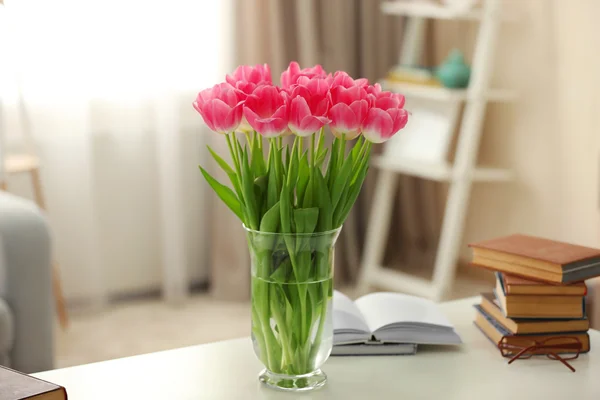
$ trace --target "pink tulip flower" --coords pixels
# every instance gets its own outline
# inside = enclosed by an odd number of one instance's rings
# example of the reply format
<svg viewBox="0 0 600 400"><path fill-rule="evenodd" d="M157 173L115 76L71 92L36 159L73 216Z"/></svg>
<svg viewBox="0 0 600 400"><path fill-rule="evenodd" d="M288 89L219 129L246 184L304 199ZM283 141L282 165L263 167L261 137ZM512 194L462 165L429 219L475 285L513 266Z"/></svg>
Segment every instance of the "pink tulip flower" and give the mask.
<svg viewBox="0 0 600 400"><path fill-rule="evenodd" d="M343 137L347 140L352 140L360 135L362 123L366 117L369 110L369 103L367 100L368 95L365 89L359 86L352 86L348 88L340 85L331 89L332 103L333 104L329 111L328 115L331 120L329 125L334 135L339 138Z"/></svg>
<svg viewBox="0 0 600 400"><path fill-rule="evenodd" d="M244 116L251 127L264 137L269 138L277 137L285 134L288 129L288 96L286 92L275 86L268 85L256 86L253 93L246 98L243 112Z"/></svg>
<svg viewBox="0 0 600 400"><path fill-rule="evenodd" d="M290 88L290 106L289 127L292 132L301 137L306 137L320 130L324 125L329 123L330 119L327 117L331 103L331 97L329 91L330 85L327 79L315 77L311 78L304 76L298 78L297 84Z"/></svg>
<svg viewBox="0 0 600 400"><path fill-rule="evenodd" d="M398 94L387 92L380 92L377 96L370 94L369 97L372 103L365 119L362 124L362 135L369 141L373 143L381 143L386 141L396 134L400 130L406 126L408 119L408 112L402 108L404 105L404 96Z"/></svg>
<svg viewBox="0 0 600 400"><path fill-rule="evenodd" d="M373 105L376 99L383 98L395 98L397 101L400 108L404 106L405 102L405 98L402 94L386 91L382 91L381 86L377 83L373 85L369 85L365 88L369 96L371 104Z"/></svg>
<svg viewBox="0 0 600 400"><path fill-rule="evenodd" d="M327 75L325 71L321 65L317 65L313 67L301 69L297 62L293 61L289 65L287 69L281 75L281 87L284 89L289 89L298 82L299 77L316 78L325 78Z"/></svg>
<svg viewBox="0 0 600 400"><path fill-rule="evenodd" d="M242 119L243 101L242 97L236 89L228 83L220 83L208 89L201 91L193 104L194 108L199 112L207 126L213 131L224 134L233 132L237 129Z"/></svg>
<svg viewBox="0 0 600 400"><path fill-rule="evenodd" d="M268 64L259 65L259 64L255 66L244 65L240 66L230 75L226 75L226 81L233 86L235 86L237 82L244 82L251 83L257 86L263 84L272 84L272 80L270 68Z"/></svg>
<svg viewBox="0 0 600 400"><path fill-rule="evenodd" d="M240 66L230 75L226 75L226 81L240 91L244 99L253 92L256 87L262 85L272 85L272 81L270 68L268 64L259 65L259 64L255 66L244 65Z"/></svg>
<svg viewBox="0 0 600 400"><path fill-rule="evenodd" d="M365 88L368 94L376 96L380 94L382 91L381 87L379 83L376 83L372 85L369 85Z"/></svg>
<svg viewBox="0 0 600 400"><path fill-rule="evenodd" d="M368 85L368 80L364 78L354 80L350 75L343 71L337 71L333 76L332 84L331 87L333 88L339 86L346 88L350 88L356 86L366 88Z"/></svg>

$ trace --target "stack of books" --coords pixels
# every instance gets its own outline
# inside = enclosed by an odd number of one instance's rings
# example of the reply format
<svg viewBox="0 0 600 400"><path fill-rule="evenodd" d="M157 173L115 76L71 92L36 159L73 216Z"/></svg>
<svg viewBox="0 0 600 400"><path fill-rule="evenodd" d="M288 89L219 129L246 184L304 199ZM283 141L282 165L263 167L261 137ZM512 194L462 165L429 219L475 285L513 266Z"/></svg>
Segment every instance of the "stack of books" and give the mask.
<svg viewBox="0 0 600 400"><path fill-rule="evenodd" d="M566 345L575 342L580 343L579 353L589 352L590 347L588 334L589 322L586 316L585 302L587 291L585 280L600 275L600 250L524 235L512 235L486 241L470 244L473 251L472 265L494 271L496 275L496 285L492 293L482 293L481 303L475 306L476 310L475 325L496 345L502 343L519 348L527 348L533 344L552 342L556 353L572 353L574 348Z"/></svg>

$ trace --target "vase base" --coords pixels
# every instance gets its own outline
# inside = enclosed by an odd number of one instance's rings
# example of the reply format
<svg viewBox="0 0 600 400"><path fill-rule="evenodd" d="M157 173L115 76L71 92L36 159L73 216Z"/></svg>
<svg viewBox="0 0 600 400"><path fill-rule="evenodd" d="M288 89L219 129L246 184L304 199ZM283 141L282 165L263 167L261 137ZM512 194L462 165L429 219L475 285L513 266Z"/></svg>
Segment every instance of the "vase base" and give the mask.
<svg viewBox="0 0 600 400"><path fill-rule="evenodd" d="M305 391L309 391L317 389L325 385L327 378L326 374L319 369L308 374L300 375L284 375L271 372L266 369L259 374L259 381L271 388L279 390L296 392Z"/></svg>

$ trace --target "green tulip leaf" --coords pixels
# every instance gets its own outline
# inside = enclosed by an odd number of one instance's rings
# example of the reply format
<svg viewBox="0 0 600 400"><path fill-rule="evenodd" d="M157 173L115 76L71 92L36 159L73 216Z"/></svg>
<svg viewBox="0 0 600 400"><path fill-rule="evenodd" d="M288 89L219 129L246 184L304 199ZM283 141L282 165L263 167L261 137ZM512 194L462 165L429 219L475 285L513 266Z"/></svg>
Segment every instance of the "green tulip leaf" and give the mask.
<svg viewBox="0 0 600 400"><path fill-rule="evenodd" d="M339 151L338 151L341 140L335 138L332 145L332 150L325 178L329 188L332 188L336 174L335 168L337 168L338 160L337 162L338 157Z"/></svg>
<svg viewBox="0 0 600 400"><path fill-rule="evenodd" d="M219 156L211 147L207 145L207 148L212 156L220 167L229 175L233 174L237 174L235 172L228 163Z"/></svg>
<svg viewBox="0 0 600 400"><path fill-rule="evenodd" d="M311 208L302 208L293 210L294 219L296 226L296 233L313 233L316 227L318 222L319 210L316 206Z"/></svg>
<svg viewBox="0 0 600 400"><path fill-rule="evenodd" d="M362 172L359 177L357 181L352 185L346 198L343 207L338 207L335 212L333 219L334 225L336 228L341 226L345 221L353 206L357 199L367 174L368 170L368 165Z"/></svg>
<svg viewBox="0 0 600 400"><path fill-rule="evenodd" d="M298 162L299 163L298 172L298 180L296 190L297 204L303 204L305 194L309 180L310 174L310 166L309 168L307 153L305 152L300 158Z"/></svg>
<svg viewBox="0 0 600 400"><path fill-rule="evenodd" d="M315 202L318 206L320 211L319 212L318 231L322 232L327 231L332 229L333 209L330 195L324 178L320 170L316 170L314 174L315 184L315 190L314 194L315 198Z"/></svg>
<svg viewBox="0 0 600 400"><path fill-rule="evenodd" d="M242 222L247 223L244 219L241 205L235 193L228 187L222 184L209 174L206 170L199 166L202 174L208 183L218 196L234 213Z"/></svg>
<svg viewBox="0 0 600 400"><path fill-rule="evenodd" d="M279 192L277 189L277 182L276 169L274 165L275 161L273 156L270 159L270 163L268 175L267 198L267 208L270 209L278 200Z"/></svg>
<svg viewBox="0 0 600 400"><path fill-rule="evenodd" d="M331 196L332 208L336 208L339 201L345 188L349 185L351 176L353 163L352 162L352 157L347 157L344 162L340 171L335 178L331 192Z"/></svg>
<svg viewBox="0 0 600 400"><path fill-rule="evenodd" d="M323 149L318 153L316 161L316 166L317 168L321 168L326 158L328 151L328 149Z"/></svg>
<svg viewBox="0 0 600 400"><path fill-rule="evenodd" d="M260 231L263 232L273 232L273 233L277 232L279 227L280 221L280 202L278 202L266 212L262 218L260 225Z"/></svg>
<svg viewBox="0 0 600 400"><path fill-rule="evenodd" d="M254 173L259 176L266 174L266 168L263 153L259 145L259 139L255 138L252 142L251 155L251 167Z"/></svg>
<svg viewBox="0 0 600 400"><path fill-rule="evenodd" d="M253 181L254 183L253 176L248 160L248 153L244 147L242 154L241 166L242 172L242 192L243 192L249 221L248 222L251 229L258 229L258 214Z"/></svg>

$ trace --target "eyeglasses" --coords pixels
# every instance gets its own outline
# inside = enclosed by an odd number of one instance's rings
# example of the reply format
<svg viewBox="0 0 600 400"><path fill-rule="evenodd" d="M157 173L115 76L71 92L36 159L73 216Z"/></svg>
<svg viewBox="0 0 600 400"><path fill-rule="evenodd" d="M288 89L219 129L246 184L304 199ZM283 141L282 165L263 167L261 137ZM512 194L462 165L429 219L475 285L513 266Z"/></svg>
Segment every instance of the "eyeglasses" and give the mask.
<svg viewBox="0 0 600 400"><path fill-rule="evenodd" d="M577 337L569 336L554 337L539 341L525 338L519 338L519 343L508 343L508 337L504 336L497 345L503 357L510 358L508 365L519 359L528 359L535 355L546 355L549 359L559 361L573 372L577 371L567 361L577 359L582 349L582 343ZM563 352L563 356L558 354ZM564 353L569 353L565 357ZM510 337L514 341L514 337Z"/></svg>

